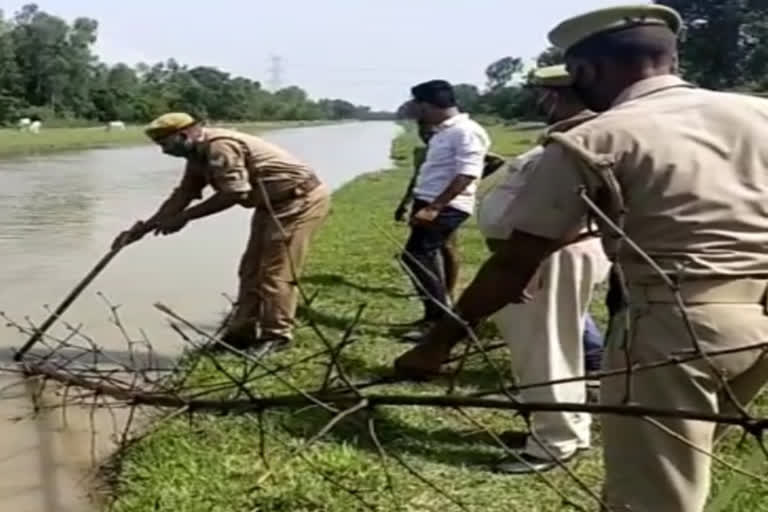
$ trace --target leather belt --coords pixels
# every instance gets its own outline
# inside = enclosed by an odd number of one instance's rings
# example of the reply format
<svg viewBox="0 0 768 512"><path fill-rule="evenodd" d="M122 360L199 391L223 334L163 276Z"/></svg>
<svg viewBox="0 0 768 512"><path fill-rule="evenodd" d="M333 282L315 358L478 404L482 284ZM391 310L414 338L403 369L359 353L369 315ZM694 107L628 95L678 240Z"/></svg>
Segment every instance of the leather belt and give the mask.
<svg viewBox="0 0 768 512"><path fill-rule="evenodd" d="M291 188L286 187L279 190L270 191L269 186L265 185L270 201L274 205L281 204L299 197L302 197L308 194L322 184L322 183L316 175L312 172L306 179L295 184Z"/></svg>

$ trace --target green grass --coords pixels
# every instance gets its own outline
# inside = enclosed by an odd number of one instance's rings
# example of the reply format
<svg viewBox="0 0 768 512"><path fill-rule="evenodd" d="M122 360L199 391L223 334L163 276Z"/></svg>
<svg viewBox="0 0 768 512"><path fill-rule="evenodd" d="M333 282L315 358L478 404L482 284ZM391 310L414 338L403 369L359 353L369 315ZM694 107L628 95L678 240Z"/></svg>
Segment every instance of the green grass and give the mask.
<svg viewBox="0 0 768 512"><path fill-rule="evenodd" d="M359 500L363 500L375 510L452 511L460 509L389 458L383 462L367 433L363 414L344 422L298 457L290 457L291 450L301 446L324 426L331 416L315 408L298 411L272 411L265 413L260 427L257 416L185 416L163 423L156 431L120 454L114 463L114 512L174 511L195 512L369 511ZM411 135L404 135L392 145L398 169L362 176L335 193L332 217L314 243L303 283L310 293L319 293L310 312L333 341L339 340L360 304L368 304L355 334L356 342L344 351L342 360L349 375L357 381L373 378L389 371L393 359L407 348L396 341L387 324L415 319L420 315L420 305L407 297L412 289L392 257L399 250L379 229L402 241L407 229L393 224L390 217L408 178ZM473 425L450 410L433 408L380 408L374 414L377 433L387 452L399 457L471 511L564 511L561 499L536 477L511 477L494 474L487 467L504 453ZM461 232L464 284L487 255L480 235L471 221ZM595 448L570 466L591 488L598 491L603 474L599 453L600 434L595 426ZM269 358L269 366L297 360L322 348L321 343L305 324L298 329L295 349ZM768 493L749 481L737 491L729 506L717 511L765 510ZM496 380L485 364L478 360L467 366L458 384L459 393L490 388ZM497 151L512 155L528 148L536 134L495 127L493 131ZM506 412L469 410L476 419L497 433L523 427L521 420ZM303 389L316 389L323 380L323 367L306 362L284 376ZM578 503L592 504L564 472L556 470L546 475L563 492ZM444 393L446 382L424 385L400 384L377 388L378 393ZM194 371L191 381L200 387L223 382L222 375L205 362ZM724 445L723 456L737 464L756 450L752 442L738 448L734 436ZM258 381L251 389L261 395L293 392L274 378ZM715 493L722 488L729 473L717 469ZM601 323L606 316L599 300L592 309ZM493 358L503 368L507 368L506 354L499 350ZM242 370L238 359L226 360L230 370ZM261 451L272 469L271 477L258 482L268 469ZM768 467L764 461L752 471L763 475ZM329 481L344 485L348 493Z"/></svg>
<svg viewBox="0 0 768 512"><path fill-rule="evenodd" d="M0 158L6 157L74 150L81 150L126 145L135 145L149 143L140 126L127 126L125 130L108 132L104 127L66 128L46 128L44 125L39 134L34 134L13 129L0 129ZM234 126L245 132L261 132L274 129L321 124L321 122L284 121L286 122L268 122L234 123L226 126Z"/></svg>

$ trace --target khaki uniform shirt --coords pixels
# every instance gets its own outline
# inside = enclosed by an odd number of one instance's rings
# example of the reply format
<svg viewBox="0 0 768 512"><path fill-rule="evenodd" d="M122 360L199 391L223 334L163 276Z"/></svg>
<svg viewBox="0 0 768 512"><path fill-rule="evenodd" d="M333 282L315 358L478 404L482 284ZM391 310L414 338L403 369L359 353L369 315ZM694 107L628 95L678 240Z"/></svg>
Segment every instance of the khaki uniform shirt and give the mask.
<svg viewBox="0 0 768 512"><path fill-rule="evenodd" d="M527 178L535 167L543 151L543 147L538 145L508 162L494 174L482 181L477 192L477 224L484 237L499 240L507 240L514 229L510 221L509 210L514 208L515 199L525 185Z"/></svg>
<svg viewBox="0 0 768 512"><path fill-rule="evenodd" d="M687 275L698 277L745 276L768 276L768 101L744 95L717 92L696 88L668 74L638 82L623 92L610 110L564 135L594 153L612 156L615 160L614 172L621 187L628 210L625 228L628 235L666 271L674 271L681 264ZM595 176L571 150L558 143L548 145L518 202L520 212L514 226L521 231L554 239L563 236L585 217L587 207L576 191L585 184L593 194L597 186L590 177ZM621 262L641 263L640 258L624 243L620 254ZM628 276L634 281L655 275L649 266L641 265L642 270Z"/></svg>
<svg viewBox="0 0 768 512"><path fill-rule="evenodd" d="M544 151L544 147L540 144L510 161L493 175L483 180L478 187L477 194L478 205L477 216L478 225L484 235L488 238L507 240L513 231L516 216L522 214L517 206L517 197L525 187L529 178L536 168ZM585 110L569 118L552 124L547 128L546 133L563 132L595 118L596 114L591 111ZM588 232L585 226L581 233Z"/></svg>
<svg viewBox="0 0 768 512"><path fill-rule="evenodd" d="M261 138L232 130L212 128L204 128L203 150L200 158L189 159L180 186L187 193L196 198L202 197L202 190L209 185L218 192L239 192L248 193L249 198L247 206L256 206L264 202L258 180L262 182L271 201L277 202L303 183L316 176L309 166L279 147Z"/></svg>

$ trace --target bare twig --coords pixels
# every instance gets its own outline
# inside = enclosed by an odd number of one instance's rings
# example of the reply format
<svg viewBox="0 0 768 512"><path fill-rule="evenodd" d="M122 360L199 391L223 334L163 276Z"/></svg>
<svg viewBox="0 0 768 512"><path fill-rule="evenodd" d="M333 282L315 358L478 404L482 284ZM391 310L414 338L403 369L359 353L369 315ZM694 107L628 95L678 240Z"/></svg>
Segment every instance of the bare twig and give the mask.
<svg viewBox="0 0 768 512"><path fill-rule="evenodd" d="M740 415L719 414L682 409L668 409L631 405L606 405L560 402L527 402L487 399L469 396L445 395L370 395L362 397L369 406L468 407L517 411L521 413L544 412L580 412L594 414L607 414L632 417L661 417L685 419L739 426L753 433L764 432L768 427L768 418L745 418ZM138 404L172 408L187 407L190 411L251 412L271 408L294 408L310 405L323 404L323 408L336 411L327 404L345 405L351 403L359 403L357 398L345 393L336 394L306 393L236 400L188 400L181 396L127 389L88 380L45 365L32 366L27 362L27 372L31 375L38 375L54 379L58 382L81 387L132 404Z"/></svg>
<svg viewBox="0 0 768 512"><path fill-rule="evenodd" d="M416 470L400 456L396 452L391 452L389 455L399 463L406 471L433 490L439 495L457 506L462 510L466 512L470 510L459 500L451 496ZM375 427L375 422L372 417L369 420L369 430L372 438L374 437L378 438Z"/></svg>
<svg viewBox="0 0 768 512"><path fill-rule="evenodd" d="M341 411L337 414L317 433L292 452L283 462L284 463L296 456L308 448L332 430L334 426L347 417L367 407L368 405L367 401L364 399L346 410ZM257 479L256 486L261 486L265 480L271 476L275 472L274 468L267 470L262 476Z"/></svg>
<svg viewBox="0 0 768 512"><path fill-rule="evenodd" d="M510 448L498 435L486 426L460 408L453 409L464 418L490 436L497 445L501 447L504 451L518 462L528 467L534 475L557 494L565 505L570 506L583 512L588 512L585 508L575 502L563 491L546 475L542 472L535 469L535 467L523 458L519 452ZM527 434L531 435L530 425Z"/></svg>

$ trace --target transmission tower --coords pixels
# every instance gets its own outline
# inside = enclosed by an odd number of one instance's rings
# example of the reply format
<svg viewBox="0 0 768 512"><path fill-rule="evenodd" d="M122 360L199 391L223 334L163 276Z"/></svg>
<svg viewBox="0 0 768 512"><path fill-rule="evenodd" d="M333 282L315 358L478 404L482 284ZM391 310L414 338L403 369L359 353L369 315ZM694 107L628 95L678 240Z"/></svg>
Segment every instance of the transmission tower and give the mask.
<svg viewBox="0 0 768 512"><path fill-rule="evenodd" d="M283 76L282 57L274 55L270 57L271 64L268 70L270 78L268 84L271 91L275 91L279 90L282 86L282 74Z"/></svg>

